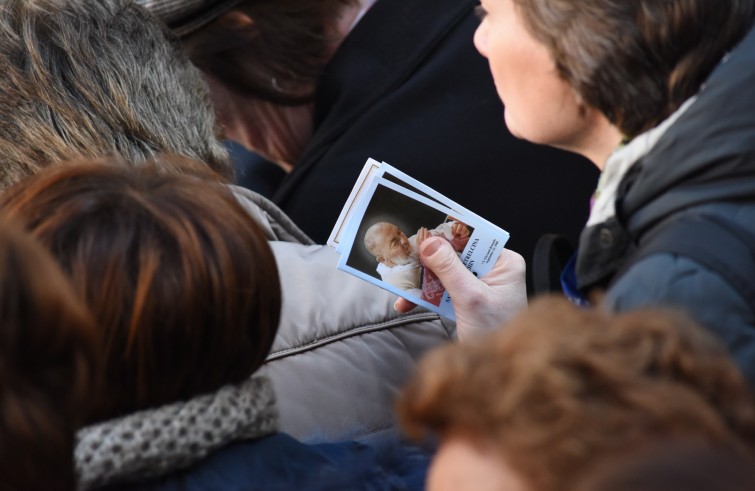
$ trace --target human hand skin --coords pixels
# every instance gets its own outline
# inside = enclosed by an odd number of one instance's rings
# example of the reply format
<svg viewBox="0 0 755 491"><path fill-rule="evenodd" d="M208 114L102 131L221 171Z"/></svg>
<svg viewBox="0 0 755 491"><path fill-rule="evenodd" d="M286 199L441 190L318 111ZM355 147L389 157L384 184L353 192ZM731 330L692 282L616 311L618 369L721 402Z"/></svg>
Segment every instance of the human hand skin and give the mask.
<svg viewBox="0 0 755 491"><path fill-rule="evenodd" d="M457 332L460 342L485 333L501 325L527 306L526 286L525 279L526 267L524 259L514 251L504 249L492 270L487 274L479 279L467 270L450 244L442 238L431 236L420 245L420 256L423 264L436 274L453 300L454 311L456 316ZM413 309L416 305L400 297L393 306L398 312L407 312Z"/></svg>
<svg viewBox="0 0 755 491"><path fill-rule="evenodd" d="M431 237L431 233L429 231L426 227L421 227L418 231L416 235L417 235L417 247L419 248L424 241L430 237Z"/></svg>

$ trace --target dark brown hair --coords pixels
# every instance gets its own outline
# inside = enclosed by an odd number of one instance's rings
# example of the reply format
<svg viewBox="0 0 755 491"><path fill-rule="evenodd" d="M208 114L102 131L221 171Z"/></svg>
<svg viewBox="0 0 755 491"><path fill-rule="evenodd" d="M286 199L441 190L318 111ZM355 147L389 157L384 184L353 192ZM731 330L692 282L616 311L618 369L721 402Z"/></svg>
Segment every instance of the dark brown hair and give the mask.
<svg viewBox="0 0 755 491"><path fill-rule="evenodd" d="M406 388L400 400L399 415L405 429L416 438L429 432L444 435L457 431L469 433L491 443L514 469L539 491L571 490L576 479L586 472L597 458L614 455L642 445L652 439L676 436L712 442L741 451L751 451L755 440L755 407L745 380L723 349L710 336L682 315L645 311L614 316L593 310L579 310L564 300L544 299L532 303L531 309L479 343L444 347L423 360L416 377Z"/></svg>
<svg viewBox="0 0 755 491"><path fill-rule="evenodd" d="M674 491L678 490L691 491L755 491L755 460L750 456L733 452L729 449L706 445L693 441L679 440L660 442L634 455L626 455L598 464L596 470L590 473L584 481L571 490L576 491Z"/></svg>
<svg viewBox="0 0 755 491"><path fill-rule="evenodd" d="M98 359L95 354L95 326L87 310L74 294L73 289L46 250L14 224L1 220L0 225L0 488L16 490L75 490L73 455L74 433L85 420Z"/></svg>
<svg viewBox="0 0 755 491"><path fill-rule="evenodd" d="M356 4L355 0L243 0L235 3L209 2L205 9L214 8L219 14L216 18L182 38L191 59L205 74L211 85L211 95L219 123L227 126L229 135L235 136L269 160L288 166L295 164L300 158L312 135L312 110L315 88L340 39L335 26L347 5ZM179 32L183 25L174 23L173 27ZM238 104L243 108L243 114L236 114ZM234 130L244 132L242 137L233 134ZM209 15L205 10L198 17Z"/></svg>
<svg viewBox="0 0 755 491"><path fill-rule="evenodd" d="M316 83L325 65L330 59L334 39L333 28L344 6L356 2L349 0L245 0L200 29L186 36L183 40L192 61L204 72L212 76L237 93L279 104L300 104L312 99ZM253 23L240 25L233 18L233 12L243 13L251 19Z"/></svg>
<svg viewBox="0 0 755 491"><path fill-rule="evenodd" d="M50 249L93 314L103 335L101 350L105 358L101 393L93 420L101 420L217 390L222 385L244 381L264 362L273 342L280 315L281 295L275 260L260 227L222 184L204 182L196 177L160 174L157 164L135 169L102 163L75 163L45 170L9 189L0 200L0 205Z"/></svg>
<svg viewBox="0 0 755 491"><path fill-rule="evenodd" d="M710 73L728 51L738 43L753 25L755 18L755 3L750 0L582 0L513 0L522 13L530 31L548 48L560 74L580 95L584 101L599 110L627 136L633 137L657 125L697 92Z"/></svg>

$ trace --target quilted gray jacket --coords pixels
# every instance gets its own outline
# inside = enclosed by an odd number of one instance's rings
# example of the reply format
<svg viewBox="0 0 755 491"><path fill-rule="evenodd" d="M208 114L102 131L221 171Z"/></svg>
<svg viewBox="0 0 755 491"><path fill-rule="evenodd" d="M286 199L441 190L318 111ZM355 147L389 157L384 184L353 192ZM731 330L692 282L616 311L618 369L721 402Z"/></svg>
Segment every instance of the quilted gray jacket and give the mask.
<svg viewBox="0 0 755 491"><path fill-rule="evenodd" d="M437 315L424 311L399 316L393 309L394 295L337 269L338 254L328 246L316 245L276 206L261 196L242 188L234 187L234 192L241 203L262 224L276 258L282 284L283 300L282 315L278 334L264 369L273 381L280 413L280 430L306 442L319 442L369 438L394 429L393 407L395 395L410 375L419 357L428 349L450 341L454 327L444 325Z"/></svg>

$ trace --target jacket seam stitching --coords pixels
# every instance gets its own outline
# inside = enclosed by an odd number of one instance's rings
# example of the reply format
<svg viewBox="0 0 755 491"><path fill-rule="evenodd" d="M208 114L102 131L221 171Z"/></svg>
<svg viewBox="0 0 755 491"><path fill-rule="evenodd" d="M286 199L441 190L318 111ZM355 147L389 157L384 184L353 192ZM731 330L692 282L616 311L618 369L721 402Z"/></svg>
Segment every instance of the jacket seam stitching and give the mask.
<svg viewBox="0 0 755 491"><path fill-rule="evenodd" d="M431 313L422 313L398 318L391 320L350 329L345 331L322 338L318 338L302 345L273 352L266 358L266 362L278 360L297 354L303 353L348 338L377 331L388 330L418 321L430 321L439 319L438 315Z"/></svg>

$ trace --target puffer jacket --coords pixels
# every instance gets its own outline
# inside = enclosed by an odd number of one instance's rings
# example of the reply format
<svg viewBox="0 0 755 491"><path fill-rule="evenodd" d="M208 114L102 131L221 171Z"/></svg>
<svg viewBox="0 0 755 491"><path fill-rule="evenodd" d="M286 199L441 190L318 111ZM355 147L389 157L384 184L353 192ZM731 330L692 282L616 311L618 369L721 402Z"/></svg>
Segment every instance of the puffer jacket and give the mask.
<svg viewBox="0 0 755 491"><path fill-rule="evenodd" d="M300 440L312 443L352 439L373 440L395 431L393 409L395 395L411 374L419 357L429 349L447 342L453 337L453 325L442 323L437 315L420 309L414 313L399 316L393 308L394 295L337 269L338 256L330 247L315 245L273 204L259 195L239 187L234 187L234 192L241 203L262 225L275 255L281 279L283 296L282 316L277 337L263 371L273 380L280 416L280 429Z"/></svg>
<svg viewBox="0 0 755 491"><path fill-rule="evenodd" d="M755 30L753 30L712 73L697 96L659 127L635 139L609 159L603 174L615 172L622 159L630 158L628 169L622 175L608 205L616 212L607 214L597 202L592 212L606 215L597 220L592 217L581 237L576 269L578 286L583 291L608 287L603 303L612 310L623 311L646 306L675 306L684 309L721 339L753 385L755 380L755 307L719 273L685 256L668 253L652 254L632 263L631 256L643 247L643 239L684 216L701 215L731 224L754 235L749 254L737 259L744 266L755 260L755 89Z"/></svg>

